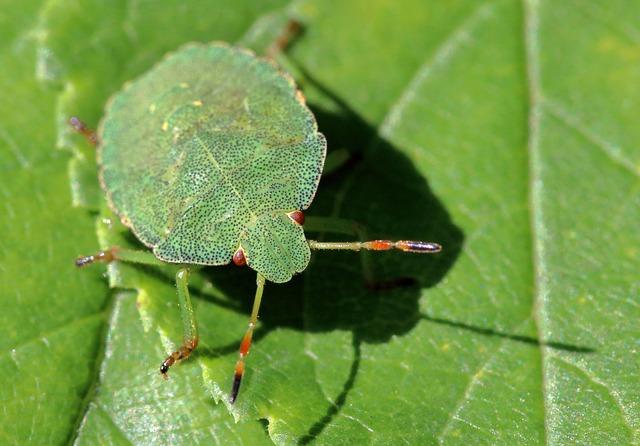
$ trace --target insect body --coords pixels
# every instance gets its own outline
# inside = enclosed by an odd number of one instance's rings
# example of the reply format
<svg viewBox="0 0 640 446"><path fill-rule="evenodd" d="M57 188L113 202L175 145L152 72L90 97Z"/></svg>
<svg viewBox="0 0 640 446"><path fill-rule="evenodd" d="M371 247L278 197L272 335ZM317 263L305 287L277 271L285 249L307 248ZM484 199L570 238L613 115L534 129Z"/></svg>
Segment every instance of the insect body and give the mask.
<svg viewBox="0 0 640 446"><path fill-rule="evenodd" d="M116 94L108 104L97 136L88 131L80 121L73 117L72 124L91 141L97 142L100 181L110 205L141 242L152 249L153 254L114 248L94 256L81 257L75 262L79 267L97 261L119 260L155 264L166 262L186 265L175 275L184 327L184 343L161 364L160 371L164 376L174 363L188 357L198 344L197 326L188 291L188 265L247 265L257 272L257 290L248 328L241 342L229 401L233 403L237 398L266 280L282 284L308 266L311 249L385 250L396 249L408 252L437 252L441 247L434 243L402 241L319 242L305 239L303 211L311 204L319 182L326 154L326 140L318 131L315 119L291 78L266 59L257 58L249 51L218 43L208 44L190 44L164 58L160 63ZM331 230L332 223L325 218L325 229Z"/></svg>

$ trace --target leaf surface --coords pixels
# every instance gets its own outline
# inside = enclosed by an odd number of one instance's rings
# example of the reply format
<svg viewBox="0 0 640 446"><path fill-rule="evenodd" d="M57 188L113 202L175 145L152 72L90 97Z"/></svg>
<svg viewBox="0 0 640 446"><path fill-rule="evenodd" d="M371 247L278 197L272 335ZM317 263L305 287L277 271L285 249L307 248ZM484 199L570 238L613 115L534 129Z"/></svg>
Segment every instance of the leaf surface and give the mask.
<svg viewBox="0 0 640 446"><path fill-rule="evenodd" d="M395 2L354 0L337 2L295 2L285 13L272 10L254 22L239 6L232 32L222 27L220 37L262 49L290 14L304 22L304 32L280 60L301 84L332 150L347 149L354 160L322 181L310 214L339 216L365 222L372 238L428 239L441 243L446 250L434 258L381 252L371 259L376 278L399 285L374 292L363 287L360 260L351 253L316 253L307 271L285 285L268 284L242 390L235 406L207 406L210 397L226 400L239 342L248 318L255 286L252 272L227 266L194 273L191 289L197 308L202 346L188 363L175 368L167 386L152 379L160 360L180 342L180 323L173 282L174 267L153 269L113 263L109 268L110 286L133 289L144 330L136 322L132 294L115 294L106 346L119 354L100 356L99 334L80 336L87 346L70 356L86 360L84 379L65 372L67 349L51 356L57 366L30 368L34 378L11 397L45 419L52 414L24 395L37 395L45 372L58 367L70 390L84 395L96 357L101 371L96 390L86 397L87 416L77 432L79 441L147 444L158 438L187 442L203 433L200 424L215 425L216 436L236 435L234 443L259 444L267 441L256 419L264 420L271 440L278 444L537 444L639 445L638 327L639 191L638 65L640 9L623 0L599 4L540 0L513 1ZM155 11L144 26L121 26L140 19L139 2L99 13L105 18L97 24L80 20L88 3L78 3L75 9L51 1L44 15L45 40L40 52L40 78L64 85L58 104L61 142L69 144L62 120L72 111L94 124L108 95L184 39L214 39L212 27L185 27L174 39L157 26L184 12L192 22L203 14L176 8ZM107 209L94 201L100 195L76 174L77 201L102 209L97 226L101 246L138 246ZM69 431L72 421L30 431L32 419L17 424L9 439ZM106 289L88 287L98 298L80 293L74 308L104 309ZM5 112L1 123L21 131L20 144L32 144L24 122ZM3 137L2 167L21 165L11 141ZM49 166L47 181L62 181L65 157ZM92 252L87 227L69 239ZM91 168L89 152L74 139L76 158ZM17 152L33 163L45 152L35 143L32 151ZM12 340L30 332L18 314ZM14 288L24 295L45 293L26 282ZM13 256L6 274L12 278L25 267ZM1 374L13 380L30 375L21 368ZM134 346L140 352L130 364L122 354ZM170 424L158 432L148 428L160 420ZM240 423L228 428L227 408ZM146 38L133 40L131 30L141 28ZM110 65L98 49L115 52ZM68 317L68 299L56 316ZM23 222L42 211L24 211ZM76 281L98 281L88 272ZM33 185L16 182L14 192ZM195 381L200 367L204 389ZM73 291L71 278L60 284ZM53 133L37 136L51 142ZM44 185L43 195L57 189ZM339 236L320 234L327 241Z"/></svg>
<svg viewBox="0 0 640 446"><path fill-rule="evenodd" d="M0 103L0 159L2 208L0 222L0 280L4 305L0 323L3 362L1 368L2 383L0 396L3 402L1 440L3 444L63 444L67 443L106 444L152 443L167 438L177 438L186 443L261 444L269 441L258 422L243 423L243 433L238 434L225 408L212 405L206 393L186 375L182 380L163 387L144 387L144 391L115 395L111 391L118 382L115 378L132 383L131 369L138 365L139 378L146 385L147 376L156 371L156 364L142 354L129 361L110 361L105 352L105 335L111 336L107 353L118 352L125 356L139 341L140 321L133 318L117 318L116 310L126 304L114 303L100 268L79 272L72 264L78 254L95 252L97 245L94 217L85 210L72 207L69 194L68 165L75 202L95 207L102 194L97 190L93 152L77 140L73 141L75 156L55 150L57 130L66 134L66 105L84 83L82 74L67 84L61 68L83 71L96 48L105 48L104 41L115 28L96 30L95 19L84 24L97 34L88 46L79 22L94 5L86 3L29 1L18 4L3 4L0 19L0 60L3 67L0 83L9 100ZM55 54L42 40L49 30L51 15L68 23L61 49L72 52L79 63L65 66L59 52ZM35 75L55 87L61 81L64 87L56 109L56 94L39 83ZM251 6L236 15L242 24L263 10ZM100 91L89 89L95 96L80 98L98 109L102 108ZM124 345L112 336L111 327L124 325ZM158 345L154 338L148 338L153 345L146 354L156 356ZM109 24L116 7L103 15L103 24ZM173 401L175 405L156 407L159 401ZM59 130L55 128L56 110L61 118ZM175 35L178 44L192 38ZM135 304L130 297L128 310L135 311ZM192 436L182 436L182 431L193 432ZM82 46L76 54L73 43ZM83 37L75 40L75 31ZM68 108L77 110L75 103Z"/></svg>
<svg viewBox="0 0 640 446"><path fill-rule="evenodd" d="M71 263L78 250L91 249L94 244L93 219L81 211L70 207L68 197L67 156L54 150L54 95L41 89L33 75L35 50L32 34L40 1L21 2L20 8L3 1L0 29L0 87L4 93L0 106L0 259L0 278L2 302L0 317L0 380L0 398L3 407L0 417L0 442L4 444L61 444L68 441L83 407L83 396L91 386L102 336L108 291L98 271L79 276Z"/></svg>
<svg viewBox="0 0 640 446"><path fill-rule="evenodd" d="M366 177L406 184L408 164L422 174L464 235L462 251L446 277L431 290L423 289L415 316L420 322L404 337L395 360L363 349L362 356L380 365L369 381L360 373L341 414L367 420L375 432L370 405L358 404L357 398L379 397L380 375L394 376L398 387L385 388L385 394L410 402L403 407L397 435L410 443L477 444L638 444L638 436L637 338L638 290L634 272L638 263L637 234L632 228L638 216L638 135L634 120L639 91L636 87L638 68L632 61L639 46L633 20L639 11L620 1L597 7L577 2L488 2L456 2L457 7L431 5L420 19L418 12L397 22L398 33L381 29L394 15L387 5L367 9L373 24L365 28L351 27L353 47L336 46L333 55L339 74L316 61L330 30L343 29L364 3L351 2L326 14L321 11L293 55L320 86L347 100L348 106L377 127L371 145L365 154L365 175L355 177L339 208L368 223L381 212L402 219L402 211L386 212L382 206L354 210L352 203L370 202L375 193ZM355 82L376 73L366 55L378 61L393 57L395 72L361 84ZM415 220L410 188L406 186L404 219ZM390 400L377 418L380 426L388 427ZM321 340L310 349L331 353L337 348ZM322 311L307 313L307 326L312 326ZM365 43L379 49L375 54L354 48ZM437 38L437 24L448 22L449 30ZM352 424L349 419L327 424L324 434L337 425ZM325 387L331 386L331 371L317 366L327 377ZM411 162L389 154L393 147ZM402 88L394 88L394 78L403 77ZM417 47L422 49L422 60L412 58ZM381 202L403 195L400 188ZM400 358L411 358L413 366L404 367ZM424 270L422 283L428 283L430 274ZM353 61L352 54L365 54ZM328 359L319 355L319 365Z"/></svg>

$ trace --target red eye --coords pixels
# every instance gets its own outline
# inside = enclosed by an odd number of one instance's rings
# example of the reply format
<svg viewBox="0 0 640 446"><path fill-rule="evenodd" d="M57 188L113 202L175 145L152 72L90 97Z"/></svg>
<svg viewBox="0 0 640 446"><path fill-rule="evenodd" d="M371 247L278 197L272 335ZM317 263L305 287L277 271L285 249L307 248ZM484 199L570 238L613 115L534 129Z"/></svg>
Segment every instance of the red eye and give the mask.
<svg viewBox="0 0 640 446"><path fill-rule="evenodd" d="M298 210L290 213L288 215L291 219L297 223L302 226L303 225L305 220L305 216L303 212Z"/></svg>
<svg viewBox="0 0 640 446"><path fill-rule="evenodd" d="M232 259L234 264L238 266L242 266L246 265L246 260L243 249L239 248L234 254Z"/></svg>

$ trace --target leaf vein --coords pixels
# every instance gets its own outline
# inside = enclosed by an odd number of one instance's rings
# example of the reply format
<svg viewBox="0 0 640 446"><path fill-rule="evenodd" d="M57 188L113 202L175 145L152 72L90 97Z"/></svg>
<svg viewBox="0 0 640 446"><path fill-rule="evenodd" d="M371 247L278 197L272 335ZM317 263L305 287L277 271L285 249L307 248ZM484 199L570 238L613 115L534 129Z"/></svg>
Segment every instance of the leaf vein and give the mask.
<svg viewBox="0 0 640 446"><path fill-rule="evenodd" d="M445 438L452 427L454 419L469 425L481 431L481 428L460 417L460 413L464 408L466 403L470 400L470 396L473 389L484 375L489 365L501 352L508 339L502 339L496 348L477 369L469 381L462 396L458 400L454 409L451 415L441 430L441 431L437 438L439 444L445 444Z"/></svg>
<svg viewBox="0 0 640 446"><path fill-rule="evenodd" d="M577 364L569 361L559 356L554 356L555 359L569 367L578 371L595 384L605 389L608 394L609 394L616 404L621 414L622 419L625 425L628 429L632 438L632 443L635 443L636 435L638 431L632 425L630 415L628 414L619 394L603 381L595 376L593 373Z"/></svg>
<svg viewBox="0 0 640 446"><path fill-rule="evenodd" d="M543 279L549 275L542 260L544 256L544 248L540 241L544 232L544 219L542 213L542 201L539 142L540 137L541 109L541 95L540 68L538 60L540 51L538 45L537 37L539 32L538 0L523 0L523 33L525 76L529 95L528 112L528 135L526 147L529 169L529 212L531 239L531 254L533 274L532 282L533 296L532 314L536 331L537 339L544 339L543 332L543 327L547 325L546 302L546 284ZM549 404L547 386L547 351L544 345L540 343L539 348L541 363L541 387L543 403L544 437L545 444L549 444Z"/></svg>
<svg viewBox="0 0 640 446"><path fill-rule="evenodd" d="M550 99L544 98L541 105L553 116L570 129L576 132L590 143L601 150L606 156L611 161L636 177L640 177L640 167L636 166L633 162L624 156L621 148L615 144L606 140L595 133L576 116L567 110L560 104Z"/></svg>
<svg viewBox="0 0 640 446"><path fill-rule="evenodd" d="M26 157L22 152L22 150L15 141L10 135L4 127L0 126L0 140L4 141L11 151L22 168L26 168L30 167L30 163Z"/></svg>
<svg viewBox="0 0 640 446"><path fill-rule="evenodd" d="M4 352L0 354L1 356L10 355L15 363L18 364L13 355L14 352L32 343L40 341L58 333L59 332L70 328L77 325L81 325L97 318L102 318L106 316L106 310L101 310L101 311L90 314L78 319L73 319L51 329L47 330L20 342L12 347L10 347Z"/></svg>
<svg viewBox="0 0 640 446"><path fill-rule="evenodd" d="M120 435L122 439L126 441L128 444L132 445L134 444L125 434L122 430L116 423L111 414L100 404L96 402L94 407L101 412L110 423Z"/></svg>
<svg viewBox="0 0 640 446"><path fill-rule="evenodd" d="M418 88L431 76L435 69L447 63L465 43L470 42L470 34L480 23L488 19L492 14L496 6L496 2L491 2L480 6L472 13L456 28L452 32L427 59L418 69L412 80L394 103L392 103L386 116L381 124L379 133L386 136L396 125L401 119L407 104L411 103L414 99Z"/></svg>

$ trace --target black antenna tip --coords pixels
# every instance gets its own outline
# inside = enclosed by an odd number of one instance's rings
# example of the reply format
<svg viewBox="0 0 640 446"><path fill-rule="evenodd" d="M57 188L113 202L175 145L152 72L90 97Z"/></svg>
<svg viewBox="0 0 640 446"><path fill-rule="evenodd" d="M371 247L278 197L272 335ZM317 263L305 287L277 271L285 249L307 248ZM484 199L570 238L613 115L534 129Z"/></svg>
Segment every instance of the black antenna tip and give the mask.
<svg viewBox="0 0 640 446"><path fill-rule="evenodd" d="M235 374L231 393L228 400L230 404L234 404L237 398L239 391L242 379L242 375L240 374Z"/></svg>

